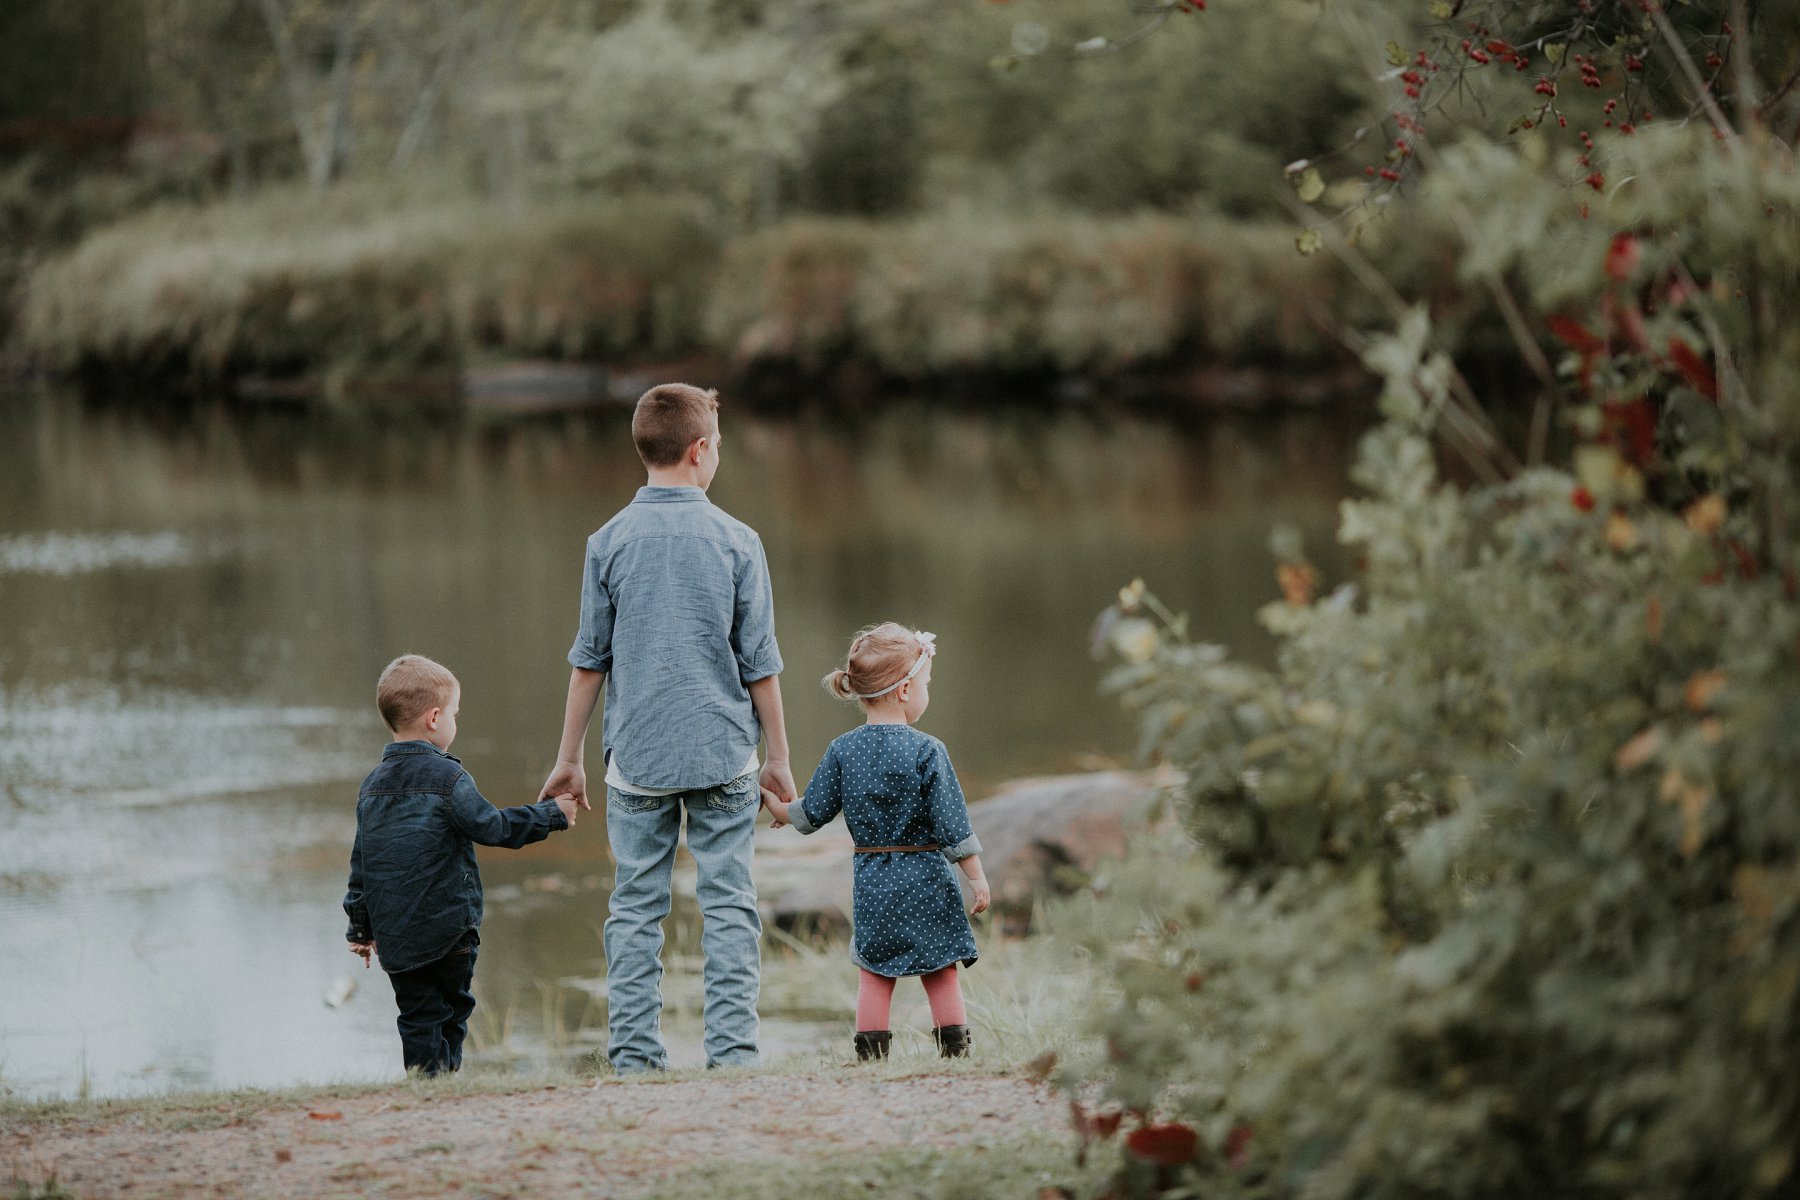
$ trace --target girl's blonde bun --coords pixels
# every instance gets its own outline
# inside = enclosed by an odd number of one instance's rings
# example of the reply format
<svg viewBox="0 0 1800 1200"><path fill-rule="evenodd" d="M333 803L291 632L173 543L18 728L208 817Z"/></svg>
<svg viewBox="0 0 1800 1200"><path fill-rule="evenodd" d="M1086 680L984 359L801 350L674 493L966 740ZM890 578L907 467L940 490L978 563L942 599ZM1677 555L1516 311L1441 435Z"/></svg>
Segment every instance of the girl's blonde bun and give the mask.
<svg viewBox="0 0 1800 1200"><path fill-rule="evenodd" d="M848 701L879 692L902 679L912 667L920 651L920 638L909 628L894 622L886 622L862 629L853 640L843 666L824 677L821 684L835 698Z"/></svg>
<svg viewBox="0 0 1800 1200"><path fill-rule="evenodd" d="M849 673L843 669L835 669L822 679L822 685L835 699L849 701L858 698L851 684Z"/></svg>

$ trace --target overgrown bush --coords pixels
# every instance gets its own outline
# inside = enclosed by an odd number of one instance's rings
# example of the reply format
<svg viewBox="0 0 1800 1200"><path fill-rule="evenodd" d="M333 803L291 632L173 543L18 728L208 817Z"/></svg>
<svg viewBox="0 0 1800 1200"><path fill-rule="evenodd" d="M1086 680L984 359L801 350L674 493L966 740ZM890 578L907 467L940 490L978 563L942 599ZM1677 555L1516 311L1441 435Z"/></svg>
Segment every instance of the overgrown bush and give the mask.
<svg viewBox="0 0 1800 1200"><path fill-rule="evenodd" d="M1315 362L1335 351L1325 327L1349 296L1335 263L1295 256L1291 231L1271 224L1205 218L1018 217L1000 213L962 212L893 223L816 219L790 222L729 248L712 305L711 329L718 345L744 360L773 359L815 364L852 354L900 376L965 371L1117 371L1192 356L1210 360Z"/></svg>
<svg viewBox="0 0 1800 1200"><path fill-rule="evenodd" d="M1478 139L1443 153L1421 184L1421 202L1459 216L1464 284L1520 290L1521 318L1560 365L1542 400L1572 443L1568 457L1536 461L1549 438L1513 449L1494 434L1421 311L1365 351L1385 383L1382 424L1364 440L1339 533L1364 564L1357 578L1323 592L1295 537L1276 537L1282 595L1262 616L1283 643L1277 670L1258 670L1183 637L1181 622L1136 586L1102 620L1101 642L1123 660L1113 682L1143 718L1146 749L1186 769L1175 807L1192 840L1148 847L1099 886L1084 938L1125 996L1095 1021L1110 1046L1105 1105L1078 1108L1090 1134L1129 1137L1118 1184L1129 1192L1251 1197L1791 1197L1800 1184L1800 623L1795 494L1800 481L1799 172L1790 151L1751 118L1741 132L1717 122L1668 123L1566 149L1536 135L1506 147ZM1448 444L1491 483L1453 483L1438 464Z"/></svg>
<svg viewBox="0 0 1800 1200"><path fill-rule="evenodd" d="M717 244L693 209L677 201L646 200L520 212L473 202L428 202L348 189L328 194L274 193L249 202L203 208L165 207L102 230L31 276L17 335L24 349L56 367L95 362L148 374L187 373L218 377L244 369L365 370L452 367L485 352L555 356L650 355L690 348L697 342L702 296L717 255Z"/></svg>
<svg viewBox="0 0 1800 1200"><path fill-rule="evenodd" d="M164 208L101 231L33 274L26 292L18 344L53 367L95 364L153 375L188 372L218 378L249 370L357 372L454 368L481 355L622 361L707 350L749 366L768 361L816 372L852 360L901 378L962 372L1109 373L1191 359L1304 366L1341 354L1326 327L1360 302L1334 262L1294 255L1291 229L1217 217L1040 217L969 213L891 222L805 217L723 245L696 208L649 199L511 213L486 204L393 203L353 190L342 195L286 194L202 209Z"/></svg>

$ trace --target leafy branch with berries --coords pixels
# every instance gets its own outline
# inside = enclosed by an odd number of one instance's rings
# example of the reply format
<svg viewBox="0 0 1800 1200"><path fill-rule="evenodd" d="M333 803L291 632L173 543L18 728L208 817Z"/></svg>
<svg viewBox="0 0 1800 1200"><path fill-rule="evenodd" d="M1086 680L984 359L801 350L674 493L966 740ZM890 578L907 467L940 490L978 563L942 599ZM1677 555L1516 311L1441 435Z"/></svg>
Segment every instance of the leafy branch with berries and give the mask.
<svg viewBox="0 0 1800 1200"><path fill-rule="evenodd" d="M1168 812L1186 836L1147 840L1061 916L1119 990L1092 1020L1103 1052L1065 1070L1086 1152L1116 1154L1115 1195L1370 1198L1793 1196L1800 1181L1800 801L1800 531L1800 169L1793 154L1800 47L1791 3L1433 2L1423 43L1387 48L1397 145L1349 171L1367 140L1289 171L1300 203L1376 207L1343 184L1393 197L1356 244L1324 220L1316 243L1379 274L1400 227L1438 219L1455 231L1454 285L1499 304L1516 341L1517 371L1492 375L1464 369L1455 337L1427 298L1391 295L1392 327L1355 338L1381 388L1379 421L1361 443L1338 534L1359 565L1346 579L1323 579L1295 533L1275 535L1276 584L1259 615L1280 646L1270 666L1191 640L1173 608L1135 581L1095 628L1116 694L1140 717L1147 754L1181 770ZM1504 421L1520 378L1532 381L1527 421Z"/></svg>

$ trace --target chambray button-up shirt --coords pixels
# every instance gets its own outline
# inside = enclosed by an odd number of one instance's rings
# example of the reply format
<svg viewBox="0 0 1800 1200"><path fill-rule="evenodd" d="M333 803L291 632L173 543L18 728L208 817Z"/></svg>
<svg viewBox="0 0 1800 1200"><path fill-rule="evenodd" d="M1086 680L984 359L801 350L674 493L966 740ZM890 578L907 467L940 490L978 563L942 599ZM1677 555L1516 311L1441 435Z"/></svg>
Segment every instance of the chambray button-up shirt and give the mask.
<svg viewBox="0 0 1800 1200"><path fill-rule="evenodd" d="M715 786L735 779L762 736L747 685L783 670L774 629L772 592L765 553L757 533L710 503L702 488L644 486L635 499L588 539L578 634L567 658L573 667L606 673L603 740L620 776L644 787L689 789Z"/></svg>

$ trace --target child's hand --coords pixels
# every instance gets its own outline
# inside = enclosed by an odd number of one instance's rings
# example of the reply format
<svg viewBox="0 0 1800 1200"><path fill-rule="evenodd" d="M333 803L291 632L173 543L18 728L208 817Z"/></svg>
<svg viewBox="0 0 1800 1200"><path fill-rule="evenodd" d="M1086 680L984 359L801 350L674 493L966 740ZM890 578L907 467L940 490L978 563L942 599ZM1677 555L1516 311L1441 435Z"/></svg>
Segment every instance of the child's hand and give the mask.
<svg viewBox="0 0 1800 1200"><path fill-rule="evenodd" d="M771 829L778 829L788 824L789 805L779 800L775 793L766 787L760 789L762 804L770 813L772 818Z"/></svg>
<svg viewBox="0 0 1800 1200"><path fill-rule="evenodd" d="M971 879L970 884L973 900L971 910L971 915L978 915L984 912L990 907L991 897L990 889L986 879Z"/></svg>
<svg viewBox="0 0 1800 1200"><path fill-rule="evenodd" d="M573 828L576 823L576 815L578 810L571 793L564 793L554 797L554 802L565 818L568 828Z"/></svg>
<svg viewBox="0 0 1800 1200"><path fill-rule="evenodd" d="M359 942L351 941L348 948L351 952L360 956L364 961L366 970L372 965L372 957L377 953L377 947L375 941Z"/></svg>

